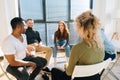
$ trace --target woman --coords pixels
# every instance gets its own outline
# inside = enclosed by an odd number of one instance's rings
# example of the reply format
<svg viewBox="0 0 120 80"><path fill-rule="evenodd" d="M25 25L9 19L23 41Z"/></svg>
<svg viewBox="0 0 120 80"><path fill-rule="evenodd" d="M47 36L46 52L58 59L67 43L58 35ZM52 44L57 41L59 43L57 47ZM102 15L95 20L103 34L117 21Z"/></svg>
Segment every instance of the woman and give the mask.
<svg viewBox="0 0 120 80"><path fill-rule="evenodd" d="M105 29L101 28L101 34L103 41L104 45L104 49L105 55L104 60L107 60L105 59L111 58L112 60L115 59L116 55L114 54L116 54L114 45L113 44L107 37L104 32L104 30Z"/></svg>
<svg viewBox="0 0 120 80"><path fill-rule="evenodd" d="M120 36L118 32L114 32L112 36L111 40L113 44L114 45L117 52L120 53Z"/></svg>
<svg viewBox="0 0 120 80"><path fill-rule="evenodd" d="M100 35L100 25L99 20L90 12L92 11L88 11L81 14L81 15L76 18L76 25L77 31L81 38L82 38L82 42L81 42L77 44L72 47L69 61L68 66L66 66L65 71L62 71L58 69L54 68L52 70L52 80L70 80L71 78L71 76L73 72L75 65L86 65L95 64L100 62L103 61L104 57L104 51L103 42ZM101 80L99 79L94 79L97 80ZM89 80L88 78L85 80ZM92 80L94 80L93 78Z"/></svg>
<svg viewBox="0 0 120 80"><path fill-rule="evenodd" d="M54 42L55 46L53 50L53 56L55 60L54 60L56 64L56 58L58 49L65 49L67 58L67 61L70 54L70 46L68 45L69 37L69 32L67 27L64 21L60 21L58 24L58 28L54 35Z"/></svg>

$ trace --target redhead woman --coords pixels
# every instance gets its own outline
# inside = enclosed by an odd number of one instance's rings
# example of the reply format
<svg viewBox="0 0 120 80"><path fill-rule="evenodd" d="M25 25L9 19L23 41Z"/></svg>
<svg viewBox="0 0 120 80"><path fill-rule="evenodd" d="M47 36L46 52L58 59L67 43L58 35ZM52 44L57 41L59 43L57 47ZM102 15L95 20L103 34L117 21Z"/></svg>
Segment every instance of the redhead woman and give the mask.
<svg viewBox="0 0 120 80"><path fill-rule="evenodd" d="M67 58L67 62L70 54L70 47L68 43L69 39L69 31L64 21L60 21L58 24L58 28L54 35L54 44L55 46L53 50L53 55L55 63L56 63L57 50L58 51L60 49L65 49Z"/></svg>

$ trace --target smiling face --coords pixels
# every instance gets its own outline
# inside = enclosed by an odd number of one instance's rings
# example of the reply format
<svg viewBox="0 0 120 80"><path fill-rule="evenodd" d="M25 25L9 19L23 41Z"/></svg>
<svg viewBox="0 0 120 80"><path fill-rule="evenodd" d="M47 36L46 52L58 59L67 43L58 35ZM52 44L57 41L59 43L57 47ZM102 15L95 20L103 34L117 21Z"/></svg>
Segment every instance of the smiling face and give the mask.
<svg viewBox="0 0 120 80"><path fill-rule="evenodd" d="M59 27L60 31L63 31L64 29L64 24L63 23L59 23Z"/></svg>
<svg viewBox="0 0 120 80"><path fill-rule="evenodd" d="M27 22L28 27L31 27L32 28L34 24L34 21L31 19L30 18Z"/></svg>

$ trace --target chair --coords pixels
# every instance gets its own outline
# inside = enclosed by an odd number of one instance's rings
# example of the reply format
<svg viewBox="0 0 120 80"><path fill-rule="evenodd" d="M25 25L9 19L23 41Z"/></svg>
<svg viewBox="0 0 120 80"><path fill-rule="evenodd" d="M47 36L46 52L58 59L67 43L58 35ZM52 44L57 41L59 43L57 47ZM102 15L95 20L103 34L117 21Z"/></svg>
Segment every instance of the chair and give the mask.
<svg viewBox="0 0 120 80"><path fill-rule="evenodd" d="M8 79L9 80L14 80L8 76L8 74L4 68L2 63L2 59L4 58L0 57L0 67L3 73L1 75L0 73L0 77L4 76L5 75Z"/></svg>
<svg viewBox="0 0 120 80"><path fill-rule="evenodd" d="M88 65L76 65L73 72L72 76L72 80L76 77L87 77L95 75L101 72L100 76L101 74L102 76L102 71L107 68L107 67L109 64L111 60L111 58L108 59L102 62L96 64Z"/></svg>
<svg viewBox="0 0 120 80"><path fill-rule="evenodd" d="M3 58L4 60L2 49L1 51L1 46L0 49L0 68L2 72L0 75L0 77L4 76L5 75L6 76L8 80L13 80L15 78L13 76L9 77L9 76L5 69L3 65Z"/></svg>
<svg viewBox="0 0 120 80"><path fill-rule="evenodd" d="M58 49L57 55L55 59L54 57L54 65L56 65L56 63L63 63L68 62L68 57L67 59L65 49ZM58 58L66 58L66 61L61 61L57 62L56 58L57 59ZM54 40L54 33L52 36L52 40ZM64 53L64 56L63 54L61 55L59 54ZM54 46L51 47L54 48Z"/></svg>
<svg viewBox="0 0 120 80"><path fill-rule="evenodd" d="M114 66L115 66L118 61L120 57L120 56L117 56L117 52L116 50L116 55L115 59L114 59L111 61L110 62L112 65L106 69L107 71L108 72L104 75L103 80L108 74L112 74L110 75L113 76L116 80L120 80L119 79L114 73L112 70Z"/></svg>

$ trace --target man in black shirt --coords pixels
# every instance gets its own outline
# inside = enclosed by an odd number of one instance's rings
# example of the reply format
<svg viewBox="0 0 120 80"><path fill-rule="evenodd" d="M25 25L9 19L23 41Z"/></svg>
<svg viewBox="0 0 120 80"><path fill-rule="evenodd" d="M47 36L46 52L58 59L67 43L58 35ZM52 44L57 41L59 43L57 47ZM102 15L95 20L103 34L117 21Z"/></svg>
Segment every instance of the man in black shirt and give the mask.
<svg viewBox="0 0 120 80"><path fill-rule="evenodd" d="M39 32L32 29L32 28L34 24L34 23L33 19L27 19L26 24L27 22L28 27L29 28L27 28L25 33L27 37L27 41L28 45L31 45L35 47L37 53L38 52L45 52L46 54L45 58L46 58L49 63L50 59L50 58L52 54L52 49L50 47L44 46L41 44L41 40Z"/></svg>

